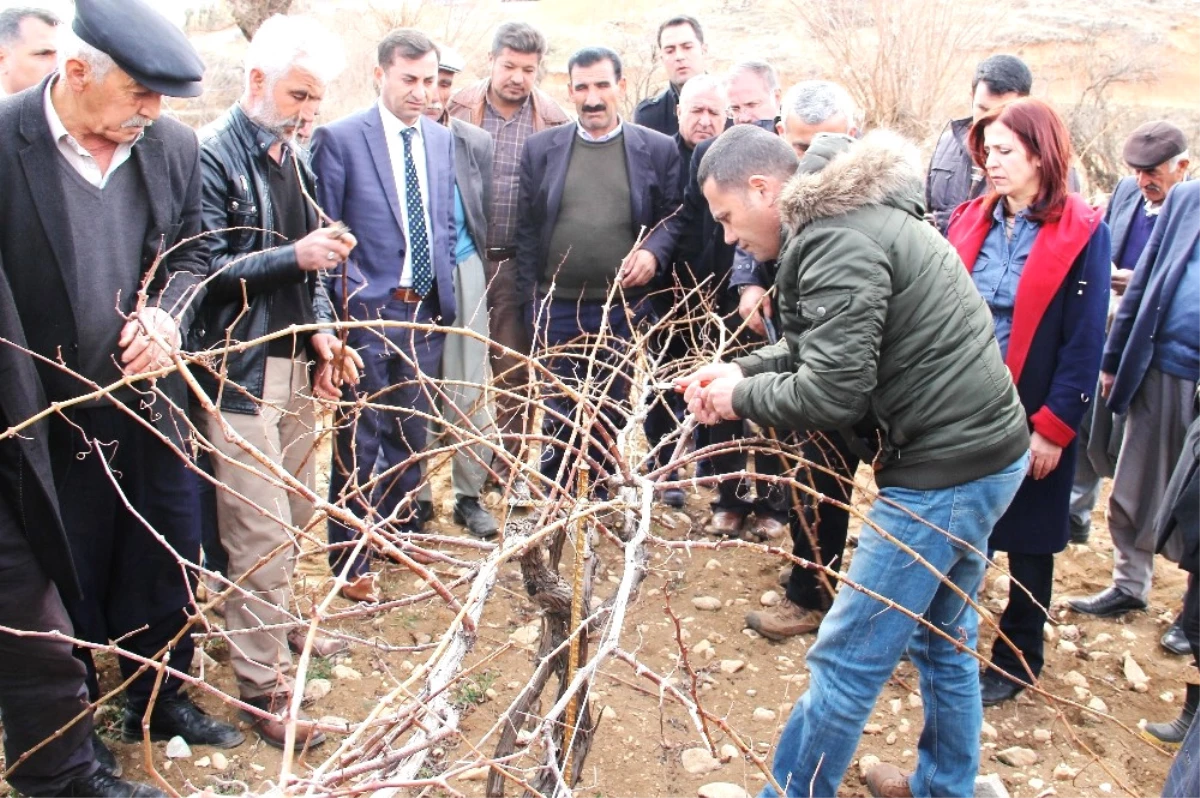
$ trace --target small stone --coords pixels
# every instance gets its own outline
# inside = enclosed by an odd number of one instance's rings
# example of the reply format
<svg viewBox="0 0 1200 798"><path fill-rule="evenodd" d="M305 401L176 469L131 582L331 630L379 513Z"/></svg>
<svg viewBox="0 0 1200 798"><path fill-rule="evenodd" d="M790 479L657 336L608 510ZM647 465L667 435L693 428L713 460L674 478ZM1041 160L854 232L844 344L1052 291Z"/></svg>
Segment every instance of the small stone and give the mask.
<svg viewBox="0 0 1200 798"><path fill-rule="evenodd" d="M1074 779L1078 775L1078 770L1069 766L1065 763L1060 763L1053 769L1052 778L1057 781L1069 781Z"/></svg>
<svg viewBox="0 0 1200 798"><path fill-rule="evenodd" d="M1028 748L1014 746L996 754L996 759L1003 763L1012 767L1027 767L1031 766L1039 761L1039 755L1034 751Z"/></svg>
<svg viewBox="0 0 1200 798"><path fill-rule="evenodd" d="M1103 632L1099 634L1092 640L1091 645L1100 645L1112 642L1115 638L1110 634L1106 632Z"/></svg>
<svg viewBox="0 0 1200 798"><path fill-rule="evenodd" d="M700 786L697 792L698 798L750 798L749 793L740 785L728 782L714 782Z"/></svg>
<svg viewBox="0 0 1200 798"><path fill-rule="evenodd" d="M701 775L720 769L721 763L704 747L694 747L683 751L681 757L682 765L687 772L694 775Z"/></svg>
<svg viewBox="0 0 1200 798"><path fill-rule="evenodd" d="M915 709L921 708L923 705L923 700L919 694L913 693L908 694L908 700L909 706Z"/></svg>
<svg viewBox="0 0 1200 798"><path fill-rule="evenodd" d="M220 752L214 752L211 756L212 767L219 771L225 771L228 767L229 764L226 755Z"/></svg>
<svg viewBox="0 0 1200 798"><path fill-rule="evenodd" d="M1108 713L1108 708L1105 702L1099 696L1093 696L1087 705L1088 708L1096 712L1106 714Z"/></svg>
<svg viewBox="0 0 1200 798"><path fill-rule="evenodd" d="M981 729L981 737L991 740L995 740L998 739L998 732L994 726L985 720L982 724Z"/></svg>
<svg viewBox="0 0 1200 798"><path fill-rule="evenodd" d="M1073 690L1078 700L1083 701L1091 697L1091 691L1087 688L1074 685Z"/></svg>
<svg viewBox="0 0 1200 798"><path fill-rule="evenodd" d="M1078 650L1078 646L1073 641L1065 639L1061 639L1058 644L1058 650L1064 653L1071 654L1075 654Z"/></svg>
<svg viewBox="0 0 1200 798"><path fill-rule="evenodd" d="M755 688L750 688L745 691L745 694L749 697L755 697L758 692Z"/></svg>
<svg viewBox="0 0 1200 798"><path fill-rule="evenodd" d="M1035 790L1040 790L1045 786L1045 782L1042 779L1034 777L1029 779L1027 783L1029 787Z"/></svg>
<svg viewBox="0 0 1200 798"><path fill-rule="evenodd" d="M976 777L974 794L976 798L1010 798L1010 794L999 774L991 773L984 776Z"/></svg>
<svg viewBox="0 0 1200 798"><path fill-rule="evenodd" d="M1098 785L1101 792L1108 793L1112 792L1112 787L1111 783L1104 782Z"/></svg>
<svg viewBox="0 0 1200 798"><path fill-rule="evenodd" d="M1149 687L1146 682L1136 682L1131 685L1131 689L1135 692L1140 693L1144 693L1148 692Z"/></svg>
<svg viewBox="0 0 1200 798"><path fill-rule="evenodd" d="M192 754L191 750L186 741L181 736L175 736L168 741L165 752L167 757L171 759L179 759L190 758Z"/></svg>
<svg viewBox="0 0 1200 798"><path fill-rule="evenodd" d="M519 628L509 635L510 640L522 646L530 646L537 642L540 636L541 631L540 624L532 624Z"/></svg>
<svg viewBox="0 0 1200 798"><path fill-rule="evenodd" d="M1070 624L1059 626L1058 629L1058 635L1062 640L1073 641L1078 641L1081 635L1079 628L1076 625Z"/></svg>
<svg viewBox="0 0 1200 798"><path fill-rule="evenodd" d="M252 770L259 773L265 772L266 769L265 766L255 763L250 763L249 765Z"/></svg>
<svg viewBox="0 0 1200 798"><path fill-rule="evenodd" d="M610 706L605 706L601 712L600 719L611 721L616 721L618 718L618 713Z"/></svg>
<svg viewBox="0 0 1200 798"><path fill-rule="evenodd" d="M863 729L863 734L870 735L877 735L883 732L883 726L878 723L867 723Z"/></svg>
<svg viewBox="0 0 1200 798"><path fill-rule="evenodd" d="M755 721L766 722L774 721L777 716L775 711L762 707L757 707L754 711L752 716Z"/></svg>
<svg viewBox="0 0 1200 798"><path fill-rule="evenodd" d="M727 743L720 747L719 753L721 762L725 763L730 761L739 756L740 752L738 748L731 744Z"/></svg>
<svg viewBox="0 0 1200 798"><path fill-rule="evenodd" d="M1049 742L1052 738L1052 731L1045 729L1035 729L1033 733L1033 738L1039 742Z"/></svg>
<svg viewBox="0 0 1200 798"><path fill-rule="evenodd" d="M406 673L412 673L415 669L415 665L411 662L406 660L401 662L400 669Z"/></svg>
<svg viewBox="0 0 1200 798"><path fill-rule="evenodd" d="M1120 634L1123 639L1132 641L1138 639L1137 634L1130 630L1126 628L1121 630Z"/></svg>
<svg viewBox="0 0 1200 798"><path fill-rule="evenodd" d="M704 639L691 647L691 653L698 655L702 655L709 651L713 651L713 645L708 639Z"/></svg>
<svg viewBox="0 0 1200 798"><path fill-rule="evenodd" d="M332 674L335 678L340 680L355 681L362 679L362 674L350 666L342 664L336 664L332 670Z"/></svg>
<svg viewBox="0 0 1200 798"><path fill-rule="evenodd" d="M765 607L773 607L779 605L782 599L779 593L773 590L770 590L763 593L760 597L759 602Z"/></svg>
<svg viewBox="0 0 1200 798"><path fill-rule="evenodd" d="M468 769L459 774L458 779L464 781L482 781L487 779L489 774L489 767L483 766Z"/></svg>
<svg viewBox="0 0 1200 798"><path fill-rule="evenodd" d="M718 611L723 605L722 601L718 598L711 596L700 596L692 598L692 604L696 609L708 611Z"/></svg>
<svg viewBox="0 0 1200 798"><path fill-rule="evenodd" d="M719 667L721 672L723 673L732 675L742 670L745 666L745 662L742 660L732 659L734 660L721 660Z"/></svg>
<svg viewBox="0 0 1200 798"><path fill-rule="evenodd" d="M1011 584L1011 578L1005 574L1001 574L993 582L990 592L994 597L998 598L1005 599L1009 596Z"/></svg>
<svg viewBox="0 0 1200 798"><path fill-rule="evenodd" d="M1073 686L1088 687L1088 682L1086 678L1076 670L1070 670L1061 677L1066 684Z"/></svg>
<svg viewBox="0 0 1200 798"><path fill-rule="evenodd" d="M195 761L195 767L206 768L211 765L211 760L209 756L205 756Z"/></svg>
<svg viewBox="0 0 1200 798"><path fill-rule="evenodd" d="M705 564L705 569L710 570L719 570L722 566L720 561L714 558L715 559L709 559Z"/></svg>
<svg viewBox="0 0 1200 798"><path fill-rule="evenodd" d="M761 635L756 631L752 629L748 628L742 628L742 634L752 640L760 639Z"/></svg>
<svg viewBox="0 0 1200 798"><path fill-rule="evenodd" d="M874 755L867 754L860 758L858 762L858 767L860 776L864 781L866 778L866 774L873 768L881 763L880 758Z"/></svg>
<svg viewBox="0 0 1200 798"><path fill-rule="evenodd" d="M427 633L419 633L413 636L416 644L422 646L430 644L432 641L432 636Z"/></svg>
<svg viewBox="0 0 1200 798"><path fill-rule="evenodd" d="M1019 739L1023 739L1026 734L1024 730L1018 730L1013 733L1014 738Z"/></svg>
<svg viewBox="0 0 1200 798"><path fill-rule="evenodd" d="M1173 703L1175 699L1174 693L1170 691L1166 691L1161 693L1159 697L1163 702L1168 703Z"/></svg>
<svg viewBox="0 0 1200 798"><path fill-rule="evenodd" d="M485 690L485 695L487 699L492 700L496 700L498 697L498 692L493 688L489 688Z"/></svg>
<svg viewBox="0 0 1200 798"><path fill-rule="evenodd" d="M889 708L892 714L895 715L899 714L901 710L903 705L901 699L891 699L889 702Z"/></svg>
<svg viewBox="0 0 1200 798"><path fill-rule="evenodd" d="M1045 623L1043 629L1043 637L1045 642L1053 642L1057 637L1057 633L1054 626L1049 623Z"/></svg>
<svg viewBox="0 0 1200 798"><path fill-rule="evenodd" d="M313 703L328 695L332 691L332 686L329 680L322 678L318 678L307 681L304 691L304 699L305 703Z"/></svg>
<svg viewBox="0 0 1200 798"><path fill-rule="evenodd" d="M891 732L886 736L885 741L887 745L894 745L898 738L896 732Z"/></svg>
<svg viewBox="0 0 1200 798"><path fill-rule="evenodd" d="M329 715L321 717L318 721L318 725L334 728L343 731L348 732L351 726L350 721L342 717Z"/></svg>
<svg viewBox="0 0 1200 798"><path fill-rule="evenodd" d="M517 734L517 744L524 747L529 745L529 744L534 738L534 734L531 730L523 729Z"/></svg>
<svg viewBox="0 0 1200 798"><path fill-rule="evenodd" d="M1133 689L1139 692L1144 692L1148 681L1148 678L1141 666L1135 660L1132 655L1127 654L1124 659L1123 668L1124 675L1129 686ZM1141 691L1137 688L1141 686Z"/></svg>

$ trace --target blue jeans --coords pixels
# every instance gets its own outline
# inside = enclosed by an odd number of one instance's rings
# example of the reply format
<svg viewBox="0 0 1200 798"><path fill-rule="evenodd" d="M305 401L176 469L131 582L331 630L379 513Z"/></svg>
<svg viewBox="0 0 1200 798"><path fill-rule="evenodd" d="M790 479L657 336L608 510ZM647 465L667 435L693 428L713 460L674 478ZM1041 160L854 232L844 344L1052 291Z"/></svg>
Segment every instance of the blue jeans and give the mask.
<svg viewBox="0 0 1200 798"><path fill-rule="evenodd" d="M977 660L917 621L844 584L840 589L808 655L809 689L798 701L780 737L772 772L788 796L834 796L855 752L865 724L905 647L919 672L925 724L918 744L918 765L909 782L913 796L973 796L982 717ZM973 601L987 569L983 555L991 529L1010 504L1027 472L1027 453L1002 471L955 487L933 490L883 488L869 513L869 520L929 563L923 564L865 524L846 579L907 609L968 649L976 649L978 614L941 579L942 575ZM768 785L760 795L773 798L777 793Z"/></svg>

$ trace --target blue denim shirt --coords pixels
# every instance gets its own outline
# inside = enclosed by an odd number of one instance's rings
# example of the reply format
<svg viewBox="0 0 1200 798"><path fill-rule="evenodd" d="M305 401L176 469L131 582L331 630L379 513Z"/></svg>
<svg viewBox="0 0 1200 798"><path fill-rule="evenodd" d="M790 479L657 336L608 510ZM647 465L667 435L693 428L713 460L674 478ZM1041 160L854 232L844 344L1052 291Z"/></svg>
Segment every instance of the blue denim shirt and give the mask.
<svg viewBox="0 0 1200 798"><path fill-rule="evenodd" d="M455 265L462 263L477 252L466 223L465 211L457 184L454 188L454 215L456 235Z"/></svg>
<svg viewBox="0 0 1200 798"><path fill-rule="evenodd" d="M1025 210L1017 214L1011 240L1005 235L1004 204L1002 200L996 203L993 214L994 222L977 257L972 275L976 287L992 313L996 337L1003 357L1007 358L1007 349L1012 327L1013 311L1019 282L1027 259L1040 228L1040 224L1027 218Z"/></svg>
<svg viewBox="0 0 1200 798"><path fill-rule="evenodd" d="M1176 290L1168 303L1155 338L1151 367L1176 377L1191 381L1200 380L1200 246L1194 246Z"/></svg>

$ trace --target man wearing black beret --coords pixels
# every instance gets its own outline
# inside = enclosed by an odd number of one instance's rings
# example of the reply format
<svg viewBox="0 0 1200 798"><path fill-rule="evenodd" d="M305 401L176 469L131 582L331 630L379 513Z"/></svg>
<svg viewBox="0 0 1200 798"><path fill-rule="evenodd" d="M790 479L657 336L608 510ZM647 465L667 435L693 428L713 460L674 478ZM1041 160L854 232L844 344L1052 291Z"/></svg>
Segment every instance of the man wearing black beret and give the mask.
<svg viewBox="0 0 1200 798"><path fill-rule="evenodd" d="M199 553L195 484L179 447L186 388L177 374L146 378L170 363L208 271L209 247L196 237L201 231L201 172L195 133L175 120L159 119L163 96L198 96L205 67L182 33L140 0L78 0L72 30L63 32L57 70L34 89L0 101L0 199L0 259L29 349L37 355L37 385L5 385L1 390L35 390L51 402L66 403L37 434L45 435L71 561L33 535L29 546L58 587L78 639L102 645L119 640L121 678L129 680L122 733L126 741L139 741L153 690L158 692L148 722L152 740L180 736L190 743L230 747L243 741L244 734L203 714L181 690L181 678L144 667L145 662L166 662L175 673L187 673L194 652L186 614L190 601L184 565ZM87 667L90 698L100 695L89 653L77 652ZM34 605L16 626L44 622ZM49 784L49 794L80 794L60 784ZM25 518L26 526L49 526L50 518ZM92 783L89 794L123 794ZM103 395L79 399L114 383ZM47 737L59 727L49 725L40 730ZM0 548L0 570L9 574ZM14 720L4 705L6 726Z"/></svg>

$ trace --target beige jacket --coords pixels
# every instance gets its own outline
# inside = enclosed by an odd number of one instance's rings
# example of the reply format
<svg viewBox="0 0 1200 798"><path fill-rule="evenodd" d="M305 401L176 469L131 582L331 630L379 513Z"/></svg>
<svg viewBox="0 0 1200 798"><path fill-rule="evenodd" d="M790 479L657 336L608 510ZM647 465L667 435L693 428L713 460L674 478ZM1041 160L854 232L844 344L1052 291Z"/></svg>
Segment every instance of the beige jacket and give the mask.
<svg viewBox="0 0 1200 798"><path fill-rule="evenodd" d="M486 97L490 79L486 78L457 92L449 101L447 112L452 117L466 121L478 127L482 127ZM539 89L535 88L532 93L534 131L539 132L545 129L567 123L571 120L567 115L549 95Z"/></svg>

